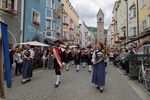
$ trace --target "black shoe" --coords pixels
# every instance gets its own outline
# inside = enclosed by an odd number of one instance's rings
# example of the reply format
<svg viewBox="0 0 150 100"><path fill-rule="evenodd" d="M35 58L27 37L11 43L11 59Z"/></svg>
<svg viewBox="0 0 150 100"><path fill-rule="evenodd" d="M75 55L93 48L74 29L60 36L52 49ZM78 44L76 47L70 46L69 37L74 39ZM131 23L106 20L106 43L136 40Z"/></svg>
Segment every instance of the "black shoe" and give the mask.
<svg viewBox="0 0 150 100"><path fill-rule="evenodd" d="M79 70L76 71L79 72Z"/></svg>
<svg viewBox="0 0 150 100"><path fill-rule="evenodd" d="M23 82L23 81L20 83L25 84L26 82L27 81Z"/></svg>
<svg viewBox="0 0 150 100"><path fill-rule="evenodd" d="M32 81L30 80L32 79L28 79L28 80L25 81L27 82Z"/></svg>
<svg viewBox="0 0 150 100"><path fill-rule="evenodd" d="M103 93L103 89L100 89L100 93Z"/></svg>
<svg viewBox="0 0 150 100"><path fill-rule="evenodd" d="M60 80L58 84L62 83L60 82Z"/></svg>
<svg viewBox="0 0 150 100"><path fill-rule="evenodd" d="M66 71L69 71L69 69L66 69Z"/></svg>
<svg viewBox="0 0 150 100"><path fill-rule="evenodd" d="M97 85L97 89L100 89L99 85L98 87Z"/></svg>
<svg viewBox="0 0 150 100"><path fill-rule="evenodd" d="M88 70L89 73L92 73L90 72L92 71Z"/></svg>
<svg viewBox="0 0 150 100"><path fill-rule="evenodd" d="M55 88L56 88L60 85L57 84L55 84Z"/></svg>

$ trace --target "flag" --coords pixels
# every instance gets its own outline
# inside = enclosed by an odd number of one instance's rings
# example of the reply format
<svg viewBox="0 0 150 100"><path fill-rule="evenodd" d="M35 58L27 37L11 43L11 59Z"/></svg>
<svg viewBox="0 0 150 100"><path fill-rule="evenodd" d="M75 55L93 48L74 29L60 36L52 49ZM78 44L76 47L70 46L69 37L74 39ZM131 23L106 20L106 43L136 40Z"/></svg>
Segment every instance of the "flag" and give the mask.
<svg viewBox="0 0 150 100"><path fill-rule="evenodd" d="M12 82L11 76L10 61L9 55L8 40L8 34L7 25L6 24L1 22L0 25L1 23L1 30L2 36L3 48L4 56L5 70L6 81L8 90L11 90Z"/></svg>
<svg viewBox="0 0 150 100"><path fill-rule="evenodd" d="M3 64L4 61L3 52L3 48L2 44L3 46L2 41L2 35L1 26L1 22L0 25L0 98L5 98L4 86L3 81L4 81L3 77L4 75L3 71L3 67L4 63Z"/></svg>

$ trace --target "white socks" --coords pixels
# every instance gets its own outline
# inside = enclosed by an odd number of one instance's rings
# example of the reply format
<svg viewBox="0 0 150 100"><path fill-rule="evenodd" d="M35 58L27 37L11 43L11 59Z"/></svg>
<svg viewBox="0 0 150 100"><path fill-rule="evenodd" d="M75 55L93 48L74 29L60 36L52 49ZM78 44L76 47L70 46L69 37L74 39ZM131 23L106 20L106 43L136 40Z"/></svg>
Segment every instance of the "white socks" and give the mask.
<svg viewBox="0 0 150 100"><path fill-rule="evenodd" d="M56 75L57 77L56 84L58 85L60 81L60 75Z"/></svg>
<svg viewBox="0 0 150 100"><path fill-rule="evenodd" d="M67 62L66 67L67 71L69 68L69 64Z"/></svg>
<svg viewBox="0 0 150 100"><path fill-rule="evenodd" d="M92 66L90 64L89 67L89 71L91 71Z"/></svg>
<svg viewBox="0 0 150 100"><path fill-rule="evenodd" d="M79 65L77 65L77 70L79 70Z"/></svg>

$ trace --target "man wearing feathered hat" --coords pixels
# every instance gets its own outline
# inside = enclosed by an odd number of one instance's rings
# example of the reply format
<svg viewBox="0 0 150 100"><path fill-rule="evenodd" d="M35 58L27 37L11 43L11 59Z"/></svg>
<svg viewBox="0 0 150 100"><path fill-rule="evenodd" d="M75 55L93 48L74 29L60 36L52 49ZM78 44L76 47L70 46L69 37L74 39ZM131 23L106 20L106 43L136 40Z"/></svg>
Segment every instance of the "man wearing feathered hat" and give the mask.
<svg viewBox="0 0 150 100"><path fill-rule="evenodd" d="M79 71L80 63L81 53L79 45L77 45L75 55L75 64L77 67L76 71L78 72Z"/></svg>
<svg viewBox="0 0 150 100"><path fill-rule="evenodd" d="M87 48L88 48L88 55L87 53L88 57L87 55L87 60L89 68L88 70L91 74L92 65L92 61L91 63L93 51L92 50L91 51L92 47L90 44Z"/></svg>
<svg viewBox="0 0 150 100"><path fill-rule="evenodd" d="M63 70L64 63L62 61L62 49L60 48L60 44L63 43L59 40L55 40L57 41L54 41L54 43L56 47L54 48L53 49L54 57L55 55L54 62L54 67L56 75L57 80L56 78L55 88L56 87L57 88L59 86L60 82L60 77L61 73Z"/></svg>
<svg viewBox="0 0 150 100"><path fill-rule="evenodd" d="M64 54L63 58L66 65L66 71L69 71L69 67L70 55L71 55L69 50L69 46L66 46L64 53Z"/></svg>

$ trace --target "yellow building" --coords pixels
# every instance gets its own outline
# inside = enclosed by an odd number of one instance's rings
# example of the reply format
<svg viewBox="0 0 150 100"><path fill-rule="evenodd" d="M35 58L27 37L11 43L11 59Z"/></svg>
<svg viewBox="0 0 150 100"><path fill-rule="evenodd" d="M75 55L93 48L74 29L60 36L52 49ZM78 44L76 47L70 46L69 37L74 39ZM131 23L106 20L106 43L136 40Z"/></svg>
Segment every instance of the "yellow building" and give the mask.
<svg viewBox="0 0 150 100"><path fill-rule="evenodd" d="M63 34L62 39L63 41L66 45L79 44L80 35L79 34L79 30L78 32L79 28L79 17L77 13L70 2L68 1L70 0L61 0L62 4L64 5L63 8L63 23L62 21L63 27Z"/></svg>
<svg viewBox="0 0 150 100"><path fill-rule="evenodd" d="M147 34L150 34L150 0L138 0L138 4L139 18L139 36ZM149 42L150 44L150 36L148 35L145 37L140 39L140 44L144 44Z"/></svg>

